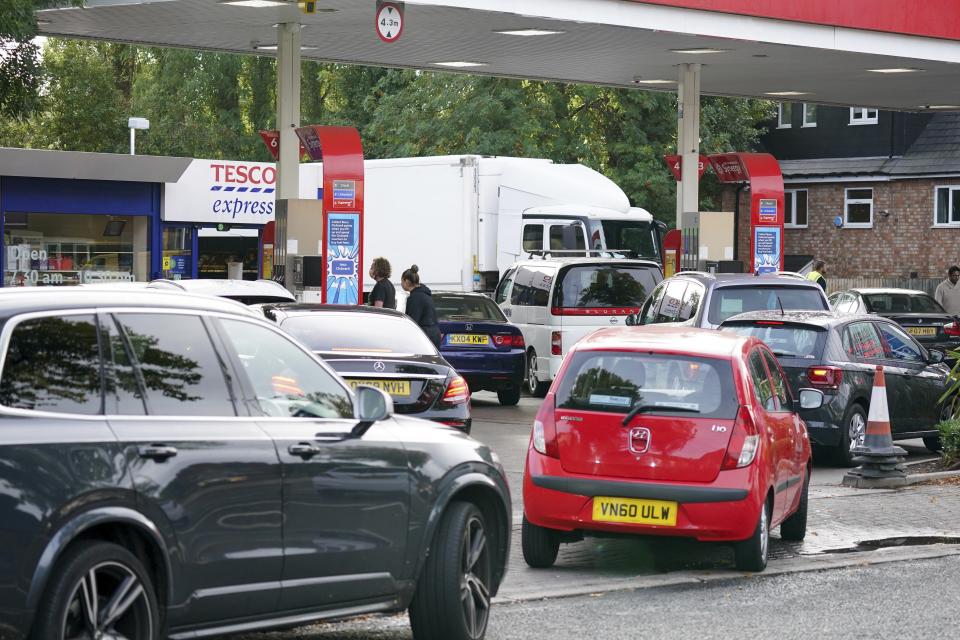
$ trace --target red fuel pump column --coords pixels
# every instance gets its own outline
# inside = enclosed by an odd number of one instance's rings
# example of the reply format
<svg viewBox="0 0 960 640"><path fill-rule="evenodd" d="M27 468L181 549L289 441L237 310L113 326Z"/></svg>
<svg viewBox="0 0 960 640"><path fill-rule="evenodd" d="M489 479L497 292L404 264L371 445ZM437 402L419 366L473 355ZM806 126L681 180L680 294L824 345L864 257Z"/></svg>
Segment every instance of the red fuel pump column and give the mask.
<svg viewBox="0 0 960 640"><path fill-rule="evenodd" d="M364 160L359 132L355 128L312 125L295 130L311 159L323 161L323 203L322 214L323 236L323 282L322 299L324 303L355 305L361 302L363 287L363 272Z"/></svg>
<svg viewBox="0 0 960 640"><path fill-rule="evenodd" d="M730 153L709 155L709 161L721 183L748 183L750 188L750 272L755 274L772 273L783 270L784 191L782 174L775 158L767 153ZM735 235L740 231L735 228Z"/></svg>

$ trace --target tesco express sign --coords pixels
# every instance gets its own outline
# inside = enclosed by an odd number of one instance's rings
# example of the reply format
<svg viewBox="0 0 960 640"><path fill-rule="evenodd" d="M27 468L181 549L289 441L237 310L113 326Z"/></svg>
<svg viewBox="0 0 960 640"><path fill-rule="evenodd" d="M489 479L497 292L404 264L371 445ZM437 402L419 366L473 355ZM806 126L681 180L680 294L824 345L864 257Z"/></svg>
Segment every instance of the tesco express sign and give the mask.
<svg viewBox="0 0 960 640"><path fill-rule="evenodd" d="M272 163L243 162L218 160L199 160L195 159L176 183L167 183L165 187L162 214L163 220L169 222L185 222L215 224L264 224L274 219L276 191L276 169Z"/></svg>

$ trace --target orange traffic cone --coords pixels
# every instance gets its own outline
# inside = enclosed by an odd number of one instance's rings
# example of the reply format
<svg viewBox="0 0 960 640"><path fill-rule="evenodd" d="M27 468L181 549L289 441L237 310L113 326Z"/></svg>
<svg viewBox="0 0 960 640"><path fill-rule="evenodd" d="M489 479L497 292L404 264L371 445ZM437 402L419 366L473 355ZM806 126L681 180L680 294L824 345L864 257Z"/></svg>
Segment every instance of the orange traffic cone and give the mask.
<svg viewBox="0 0 960 640"><path fill-rule="evenodd" d="M854 462L861 463L859 467L850 470L843 479L843 485L861 488L883 488L897 486L903 486L906 482L906 474L902 463L907 451L894 445L892 439L883 367L878 365L876 369L867 423L863 441L851 450L855 455Z"/></svg>

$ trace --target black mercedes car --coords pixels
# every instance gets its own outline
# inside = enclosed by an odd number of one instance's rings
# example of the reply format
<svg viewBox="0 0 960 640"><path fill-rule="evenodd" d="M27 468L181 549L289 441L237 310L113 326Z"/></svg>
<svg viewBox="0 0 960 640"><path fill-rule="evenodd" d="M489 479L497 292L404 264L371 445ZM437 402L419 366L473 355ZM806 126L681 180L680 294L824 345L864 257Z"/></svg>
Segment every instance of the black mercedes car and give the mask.
<svg viewBox="0 0 960 640"><path fill-rule="evenodd" d="M470 392L467 382L442 356L418 326L405 314L395 310L365 306L305 304L261 305L263 315L276 322L284 330L300 340L321 357L352 386L367 385L381 389L392 397L397 413L413 415L455 427L469 434L471 427Z"/></svg>
<svg viewBox="0 0 960 640"><path fill-rule="evenodd" d="M829 300L832 309L843 315L874 314L893 320L925 347L940 349L947 352L960 348L960 328L954 324L954 320L935 299L923 291L893 288L863 288L843 291L831 294Z"/></svg>
<svg viewBox="0 0 960 640"><path fill-rule="evenodd" d="M895 440L921 438L929 449L936 451L941 447L936 427L948 410L937 402L946 389L949 370L943 363L944 353L939 350L927 350L892 320L872 315L846 316L833 312L798 311L776 312L765 311L740 314L727 319L719 328L762 339L777 356L794 391L808 387L819 389L825 393L823 407L813 410L801 410L800 415L806 422L811 441L821 449L829 449L836 462L846 465L852 461L851 449L862 441L866 425L876 365L884 365L892 436Z"/></svg>
<svg viewBox="0 0 960 640"><path fill-rule="evenodd" d="M276 326L227 300L156 291L103 291L50 287L0 291L0 638L7 640L151 640L207 637L296 626L315 620L409 610L414 639L479 640L485 633L492 598L503 577L510 545L511 505L505 473L493 451L458 431L406 416L393 416L391 397L372 387L350 388L328 365Z"/></svg>

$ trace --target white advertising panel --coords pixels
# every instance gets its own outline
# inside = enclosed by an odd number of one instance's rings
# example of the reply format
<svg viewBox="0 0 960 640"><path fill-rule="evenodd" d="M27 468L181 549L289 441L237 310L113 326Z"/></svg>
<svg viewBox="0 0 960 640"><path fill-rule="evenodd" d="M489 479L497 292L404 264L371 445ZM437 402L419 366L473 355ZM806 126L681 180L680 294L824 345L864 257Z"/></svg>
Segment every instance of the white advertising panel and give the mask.
<svg viewBox="0 0 960 640"><path fill-rule="evenodd" d="M247 162L195 159L177 182L165 184L162 218L167 222L186 222L216 224L264 224L274 219L276 191L276 170L273 163Z"/></svg>

